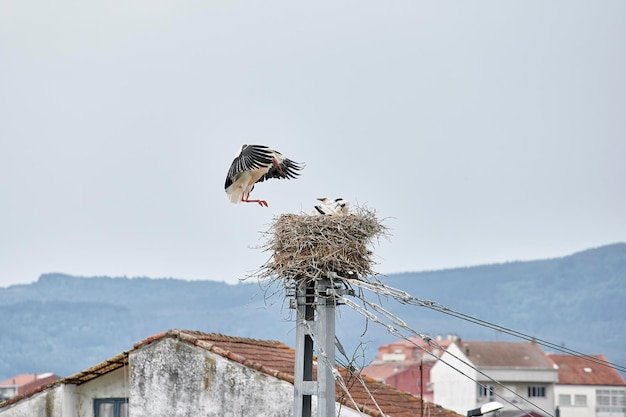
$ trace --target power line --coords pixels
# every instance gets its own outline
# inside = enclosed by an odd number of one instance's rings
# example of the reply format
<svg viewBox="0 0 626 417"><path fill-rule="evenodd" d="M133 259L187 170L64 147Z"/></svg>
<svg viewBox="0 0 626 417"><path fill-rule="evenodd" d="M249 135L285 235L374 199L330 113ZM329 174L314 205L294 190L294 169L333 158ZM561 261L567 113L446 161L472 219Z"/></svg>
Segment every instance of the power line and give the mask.
<svg viewBox="0 0 626 417"><path fill-rule="evenodd" d="M585 359L596 364L613 368L621 371L626 372L626 367L585 354L572 349L567 348L539 338L495 324L484 321L447 308L442 306L433 305L432 307L426 307L476 324L477 324L521 338L555 350Z"/></svg>
<svg viewBox="0 0 626 417"><path fill-rule="evenodd" d="M529 341L534 342L540 345L590 361L600 365L610 367L626 373L626 366L624 366L600 359L530 335L459 312L442 305L440 303L428 300L423 300L412 296L407 292L379 283L362 281L355 279L345 279L352 285L356 287L367 289L380 295L386 296L390 296L402 304L409 304L427 308L473 323Z"/></svg>
<svg viewBox="0 0 626 417"><path fill-rule="evenodd" d="M447 361L435 355L431 352L418 344L405 335L397 328L380 320L377 316L345 297L341 297L341 301L357 312L373 322L384 326L388 332L401 338L407 341L443 363L463 376L480 385L484 385ZM501 387L526 403L552 417L552 414L527 399L523 397L477 368L472 364L453 354L447 350L448 354L454 358L488 379L495 384ZM394 316L394 322L407 331L421 338L428 344L442 350L446 350L436 342L433 338L427 335L418 332L408 326L401 324L405 322ZM390 319L394 315L380 306L361 298L360 298L366 305L374 309ZM524 412L520 407L500 394L493 393L499 398L521 411Z"/></svg>
<svg viewBox="0 0 626 417"><path fill-rule="evenodd" d="M346 382L337 370L328 357L316 335L309 323L305 322L304 324L318 347L318 361L321 357L324 366L330 370L332 375L342 390L347 396L356 411L362 416L364 416L363 412L360 410L358 405L350 393ZM377 409L382 415L384 415L377 402L367 387L361 377L351 372L351 375L355 376L359 381Z"/></svg>

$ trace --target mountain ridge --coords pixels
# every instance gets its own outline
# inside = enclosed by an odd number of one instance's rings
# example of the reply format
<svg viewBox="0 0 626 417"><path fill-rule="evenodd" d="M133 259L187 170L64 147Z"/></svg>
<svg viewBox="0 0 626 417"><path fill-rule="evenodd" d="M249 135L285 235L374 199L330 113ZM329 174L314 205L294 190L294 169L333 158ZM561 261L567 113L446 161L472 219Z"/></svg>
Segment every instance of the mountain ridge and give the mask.
<svg viewBox="0 0 626 417"><path fill-rule="evenodd" d="M50 371L62 376L77 372L131 348L134 343L156 333L173 328L189 329L263 339L281 340L291 346L295 337L293 316L281 288L245 282L234 284L218 281L191 281L173 278L79 277L58 273L44 274L34 283L0 287L0 372L0 380L22 373ZM432 300L453 310L588 354L605 354L612 363L626 365L626 319L622 305L626 295L626 243L615 243L556 258L473 266L431 271L407 272L378 277L385 285L401 289L420 299ZM398 304L392 300L369 297L375 302L380 303L421 333L432 335L454 333L464 338L477 340L510 339L509 335L457 319L429 309ZM369 323L344 305L338 311L337 334L347 351L364 364L374 356L379 345L394 340L384 327Z"/></svg>

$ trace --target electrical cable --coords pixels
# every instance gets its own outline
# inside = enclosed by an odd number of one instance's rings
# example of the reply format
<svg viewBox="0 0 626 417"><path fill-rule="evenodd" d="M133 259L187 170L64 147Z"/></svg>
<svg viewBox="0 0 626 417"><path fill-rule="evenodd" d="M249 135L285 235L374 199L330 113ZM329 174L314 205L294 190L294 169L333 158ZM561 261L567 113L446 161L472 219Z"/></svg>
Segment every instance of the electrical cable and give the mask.
<svg viewBox="0 0 626 417"><path fill-rule="evenodd" d="M350 393L347 385L345 381L334 365L330 363L326 353L321 346L321 345L308 321L304 321L304 324L318 349L318 366L319 364L319 358L321 357L326 367L330 370L335 380L347 396L356 411L358 411L361 416L364 416L355 400ZM381 414L384 415L375 399L368 390L365 390Z"/></svg>
<svg viewBox="0 0 626 417"><path fill-rule="evenodd" d="M368 282L356 279L348 278L345 280L356 287L364 288L383 296L390 296L400 303L415 305L428 308L463 320L476 324L529 341L534 342L545 347L585 359L600 365L610 367L622 372L626 372L626 367L624 366L600 359L556 344L503 326L485 321L451 309L436 302L415 298L405 291L394 288L381 283Z"/></svg>
<svg viewBox="0 0 626 417"><path fill-rule="evenodd" d="M470 363L444 348L431 337L414 330L403 320L383 307L366 299L364 290L386 297L390 297L402 304L414 305L427 308L517 337L591 361L598 364L622 370L626 368L555 344L505 327L476 318L448 308L436 302L420 299L412 296L405 291L390 287L378 282L363 281L358 279L344 278L344 283L351 287L360 289L358 294L350 293L363 303L363 307L332 289L328 289L326 295L333 297L349 307L370 321L386 328L389 333L405 340L432 356L463 376L481 386L486 386L446 360L439 357L404 334L401 329L424 340L428 346L435 347L443 351L460 363L478 373L525 403L552 417L550 413L483 372ZM320 346L319 341L314 340L318 347L318 353L325 366L329 367L334 378L357 411L363 415L351 394L345 380L331 363L326 354ZM348 366L345 371L356 378L380 413L384 414L361 376ZM502 395L494 392L493 394L520 411L526 412L515 403ZM341 353L349 360L337 338L335 344ZM316 340L315 333L309 324L305 322L310 335ZM386 322L367 309L377 312Z"/></svg>
<svg viewBox="0 0 626 417"><path fill-rule="evenodd" d="M480 385L482 384L455 366L440 357L438 357L428 350L413 341L394 326L382 322L377 316L360 306L356 303L342 296L341 301L354 310L370 320L385 327L389 333L399 337L407 341L443 363L463 376ZM448 351L449 355L504 389L533 407L552 417L552 414L512 390L483 372L470 363L469 363ZM429 345L445 350L442 346L437 343L429 336L419 333L407 326L400 326L411 333L423 339ZM516 404L499 394L493 393L498 397L520 411L526 412ZM368 306L379 311L386 311L385 309L364 299L360 299ZM383 314L392 314L388 312Z"/></svg>

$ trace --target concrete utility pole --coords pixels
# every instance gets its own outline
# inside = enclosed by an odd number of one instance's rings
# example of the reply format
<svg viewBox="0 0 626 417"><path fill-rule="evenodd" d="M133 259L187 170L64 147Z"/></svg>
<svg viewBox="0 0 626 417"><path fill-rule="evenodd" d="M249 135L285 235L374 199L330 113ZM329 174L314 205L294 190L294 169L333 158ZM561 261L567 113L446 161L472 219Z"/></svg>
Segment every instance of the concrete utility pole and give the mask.
<svg viewBox="0 0 626 417"><path fill-rule="evenodd" d="M312 411L311 404L312 396L317 395L317 417L335 417L335 378L333 374L335 367L335 312L336 304L335 291L329 278L323 278L315 281L310 280L303 286L301 281L296 280L295 297L296 319L296 355L294 387L294 417L312 417ZM313 381L313 349L314 341L318 342L318 352L317 381ZM317 310L317 321L314 315Z"/></svg>
<svg viewBox="0 0 626 417"><path fill-rule="evenodd" d="M371 268L373 252L368 248L374 239L385 234L386 229L377 219L373 211L360 208L353 213L339 212L329 215L283 214L272 225L273 234L266 248L273 252L271 259L265 263L258 275L260 279L282 280L291 308L296 309L296 348L294 376L294 417L312 417L312 399L317 396L317 417L335 417L335 384L339 376L335 367L335 318L337 305L341 299L345 303L344 295L354 296L350 282L375 275ZM314 345L317 358L317 377L314 373L313 363Z"/></svg>

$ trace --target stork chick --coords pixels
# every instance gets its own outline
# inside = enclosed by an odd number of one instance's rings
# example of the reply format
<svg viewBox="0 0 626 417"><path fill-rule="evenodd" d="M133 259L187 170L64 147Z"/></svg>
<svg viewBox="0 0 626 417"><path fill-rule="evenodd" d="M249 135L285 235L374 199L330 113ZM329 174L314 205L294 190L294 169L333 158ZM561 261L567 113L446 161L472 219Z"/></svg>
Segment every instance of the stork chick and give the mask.
<svg viewBox="0 0 626 417"><path fill-rule="evenodd" d="M349 208L349 201L347 201L342 198L336 198L334 201L326 197L318 198L321 204L314 206L313 214L326 215L343 215L348 214Z"/></svg>

